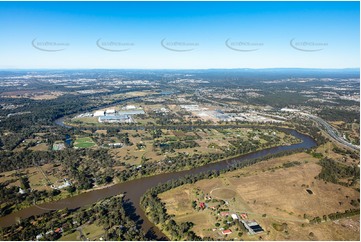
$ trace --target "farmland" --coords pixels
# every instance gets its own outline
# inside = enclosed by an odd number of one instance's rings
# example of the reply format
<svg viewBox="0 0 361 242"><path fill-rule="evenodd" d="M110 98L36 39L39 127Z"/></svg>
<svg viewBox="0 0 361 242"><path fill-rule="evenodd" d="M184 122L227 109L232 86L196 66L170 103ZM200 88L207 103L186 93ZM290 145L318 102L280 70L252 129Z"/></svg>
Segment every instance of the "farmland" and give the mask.
<svg viewBox="0 0 361 242"><path fill-rule="evenodd" d="M227 149L234 146L233 142L238 140L247 141L256 141L264 145L264 147L279 145L291 142L297 142L297 140L293 140L291 136L287 135L282 132L271 129L261 130L256 131L248 128L224 129L204 129L200 128L193 131L173 130L160 129L155 133L151 133L140 130L136 131L129 130L121 132L124 134L126 133L129 138L129 144L121 148L110 149L110 151L115 159L121 159L130 164L140 164L143 162L156 162L162 159L175 157L182 153L191 156L199 154L203 154L216 153L221 154ZM275 144L257 137L257 135L262 133L267 133L266 137L275 140L279 140Z"/></svg>
<svg viewBox="0 0 361 242"><path fill-rule="evenodd" d="M227 71L165 72L139 71L73 71L56 72L54 77L51 71L33 72L3 73L0 112L1 131L0 140L1 170L0 174L1 198L0 211L7 226L23 217L21 223L5 229L6 239L35 240L37 235L56 229L51 222L62 220L56 226L65 230L48 239L77 240L135 238L131 233L140 234L148 229L146 223L134 230L126 226L120 231L122 224L112 216L121 215L115 201L112 211L105 209L107 203L96 205L96 215L81 210L94 202L92 193L102 199L104 194L119 194L118 188L124 185L127 190L125 204L129 210L128 198L139 209L141 194L133 195L130 191L139 192L139 187L127 186L139 182L152 192L159 191L157 178L170 190L159 195L171 217L162 214L162 204L155 201L158 197L143 190L147 195L144 205L148 218L163 230L168 239L197 239L192 232L201 237L224 240L359 240L359 151L355 148L359 142L359 84L358 75L316 72L283 72ZM31 210L45 202L50 203L61 199L74 201L82 209L61 211L53 214L18 216L22 209ZM232 215L246 214L250 220L256 220L265 231L251 236ZM330 136L330 132L306 115L311 114L321 118L338 131L338 139ZM132 112L129 123L126 118L100 122L98 117L127 115ZM252 166L239 168L240 161ZM165 181L168 177L177 178L169 184ZM130 233L123 238L118 232ZM133 214L144 219L143 213Z"/></svg>
<svg viewBox="0 0 361 242"><path fill-rule="evenodd" d="M318 224L309 223L314 218L355 208L351 201L359 199L359 192L352 188L315 179L322 169L317 159L307 153L299 153L294 155L268 160L243 169L225 174L218 178L199 181L192 185L184 185L159 195L169 214L175 215L174 219L178 223L189 221L194 221L193 231L199 236L220 239L240 238L238 231L242 232L242 239L249 240L257 240L261 237L266 240L293 240L297 239L308 240L339 240L343 239L352 240L359 240L359 218L356 216L335 221L328 221ZM218 223L222 225L225 218L218 214L221 208L236 214L247 213L250 219L255 219L264 228L265 232L259 235L248 235L240 225L228 226L235 232L225 238L214 224ZM207 204L207 209L202 210L191 208L192 201L200 202L204 200ZM227 205L223 205L215 211L210 207L216 207L220 203L213 200L225 201ZM278 229L277 224L286 224L287 229ZM204 199L208 196L212 198L208 201ZM307 190L313 191L311 195ZM324 230L327 226L331 229Z"/></svg>

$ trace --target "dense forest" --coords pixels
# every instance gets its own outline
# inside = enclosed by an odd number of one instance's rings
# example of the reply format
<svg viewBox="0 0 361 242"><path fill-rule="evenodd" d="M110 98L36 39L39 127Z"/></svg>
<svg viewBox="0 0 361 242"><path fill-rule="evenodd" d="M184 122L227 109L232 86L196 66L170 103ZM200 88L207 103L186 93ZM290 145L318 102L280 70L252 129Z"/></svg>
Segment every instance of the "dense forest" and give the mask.
<svg viewBox="0 0 361 242"><path fill-rule="evenodd" d="M339 184L345 186L352 186L356 184L360 179L360 168L355 165L352 166L348 165L342 164L331 159L330 159L325 158L321 159L319 163L322 167L320 174L316 177L325 181L334 183Z"/></svg>

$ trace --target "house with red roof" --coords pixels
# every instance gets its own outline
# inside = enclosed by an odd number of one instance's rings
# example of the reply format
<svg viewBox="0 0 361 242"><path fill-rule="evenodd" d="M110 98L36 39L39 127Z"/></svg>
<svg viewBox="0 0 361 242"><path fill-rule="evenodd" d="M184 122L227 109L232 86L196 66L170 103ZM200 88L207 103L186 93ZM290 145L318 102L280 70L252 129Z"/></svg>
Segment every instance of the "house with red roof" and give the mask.
<svg viewBox="0 0 361 242"><path fill-rule="evenodd" d="M205 209L206 207L206 206L204 202L200 202L199 206L201 209Z"/></svg>
<svg viewBox="0 0 361 242"><path fill-rule="evenodd" d="M230 213L228 212L220 212L220 214L222 217L226 217L229 216Z"/></svg>
<svg viewBox="0 0 361 242"><path fill-rule="evenodd" d="M228 235L232 233L233 232L229 229L225 230L223 230L222 233L224 235Z"/></svg>

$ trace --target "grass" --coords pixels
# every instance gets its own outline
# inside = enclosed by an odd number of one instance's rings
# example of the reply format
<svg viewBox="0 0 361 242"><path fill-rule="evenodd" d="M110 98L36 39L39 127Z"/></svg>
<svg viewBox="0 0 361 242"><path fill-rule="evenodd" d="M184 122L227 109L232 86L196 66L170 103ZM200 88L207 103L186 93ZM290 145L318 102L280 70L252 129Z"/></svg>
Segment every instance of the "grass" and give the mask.
<svg viewBox="0 0 361 242"><path fill-rule="evenodd" d="M98 134L102 134L106 135L107 134L107 130L103 130L99 129L94 133Z"/></svg>
<svg viewBox="0 0 361 242"><path fill-rule="evenodd" d="M38 151L47 151L48 149L48 145L45 143L40 143L33 147L30 147L29 150Z"/></svg>
<svg viewBox="0 0 361 242"><path fill-rule="evenodd" d="M203 132L199 132L202 137L195 140L201 147L180 149L176 149L174 153L167 152L167 153L160 155L160 149L153 149L153 140L145 140L149 138L149 134L147 134L143 131L139 130L138 133L141 137L132 137L138 132L130 130L126 131L129 135L129 139L134 145L111 150L113 157L117 159L121 159L130 164L140 164L142 156L146 157L150 162L155 162L163 159L165 154L169 157L174 157L180 152L187 152L189 155L198 154L217 153L224 152L219 148L224 147L231 145L226 141L232 139L232 137L223 134L213 129L209 130L211 131L206 130L209 134ZM177 130L175 131L162 130L163 134L158 140L173 140L166 143L170 143L182 138L187 135L188 136L196 136L195 132L186 132ZM140 143L141 141L145 146L145 148L140 150L136 148L136 144ZM210 143L216 143L220 147L209 148Z"/></svg>
<svg viewBox="0 0 361 242"><path fill-rule="evenodd" d="M96 145L94 141L89 137L85 137L81 138L77 138L75 141L74 146L76 148L88 148L92 147Z"/></svg>
<svg viewBox="0 0 361 242"><path fill-rule="evenodd" d="M342 155L335 152L333 150L334 147L337 147L341 149L345 149L345 148L339 145L335 144L331 142L328 142L318 147L317 148L315 152L317 153L321 153L326 157L340 162L345 163L349 165L351 164L355 164L355 165L359 164L359 159L354 159L349 156L351 155Z"/></svg>
<svg viewBox="0 0 361 242"><path fill-rule="evenodd" d="M18 172L26 175L29 179L31 189L32 188L38 190L48 190L50 189L43 174L40 172L39 168L35 167L29 167L31 168L22 169ZM54 167L53 164L46 164L40 167L44 171L44 173L54 173L52 174L47 176L50 181L54 183L56 181L61 179L60 171L57 172L56 170L61 170L61 167L56 168L54 172L53 171ZM20 186L19 178L15 176L16 172L14 171L8 171L10 172L5 172L0 174L0 182L6 182L6 181L15 179L16 181L14 183L10 183L7 187L14 186Z"/></svg>
<svg viewBox="0 0 361 242"><path fill-rule="evenodd" d="M61 237L59 240L60 241L75 241L79 240L79 238L80 236L78 231L76 231L74 232Z"/></svg>
<svg viewBox="0 0 361 242"><path fill-rule="evenodd" d="M210 194L214 198L227 199L229 211L238 213L246 212L250 219L255 219L265 230L271 232L260 234L264 240L359 240L359 216L342 220L340 224L330 221L315 225L308 224L308 220L304 219L304 214L312 218L352 208L350 201L359 198L359 193L355 189L334 184L315 179L321 169L317 159L306 153L299 153L283 157L271 159L236 171L227 173L217 178L198 181L194 184L189 184L175 188L159 195L169 214L174 215L175 222L197 221L193 229L199 236L210 236L216 239L220 238L218 231L212 231L216 222L220 222L217 218L216 213L209 209L198 211L190 207L193 200L201 199L206 194ZM245 233L241 238L245 240L258 240L258 236L250 236ZM288 162L300 162L300 165L286 168L282 165ZM314 193L311 197L306 191L309 187ZM314 238L307 237L313 231ZM239 232L234 232L231 236L236 236ZM351 224L345 227L345 223Z"/></svg>
<svg viewBox="0 0 361 242"><path fill-rule="evenodd" d="M40 171L36 171L35 173L29 176L29 180L31 188L38 190L49 190L51 189L47 184L46 180L43 175Z"/></svg>
<svg viewBox="0 0 361 242"><path fill-rule="evenodd" d="M89 225L83 226L83 234L88 238L91 240L99 240L100 236L101 238L105 232L103 228L102 227L97 225L94 223Z"/></svg>
<svg viewBox="0 0 361 242"><path fill-rule="evenodd" d="M210 193L213 197L221 199L231 199L235 197L236 196L236 192L234 190L227 188L215 188L217 189L213 189Z"/></svg>
<svg viewBox="0 0 361 242"><path fill-rule="evenodd" d="M30 97L30 99L37 100L49 100L58 98L58 97L63 95L63 93L59 92L51 92L50 94L36 95L32 97Z"/></svg>
<svg viewBox="0 0 361 242"><path fill-rule="evenodd" d="M281 232L287 229L287 224L285 223L282 224L274 223L273 222L272 226L275 230Z"/></svg>
<svg viewBox="0 0 361 242"><path fill-rule="evenodd" d="M80 118L76 118L72 120L74 121L78 121L84 123L92 124L96 124L100 123L98 121L98 117L82 117Z"/></svg>

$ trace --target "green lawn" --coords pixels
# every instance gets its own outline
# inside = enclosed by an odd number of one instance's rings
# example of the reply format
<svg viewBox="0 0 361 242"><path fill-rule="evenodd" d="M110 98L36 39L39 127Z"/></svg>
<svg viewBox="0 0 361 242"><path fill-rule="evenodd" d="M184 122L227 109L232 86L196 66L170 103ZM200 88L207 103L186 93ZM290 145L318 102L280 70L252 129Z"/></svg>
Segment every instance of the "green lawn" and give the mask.
<svg viewBox="0 0 361 242"><path fill-rule="evenodd" d="M104 230L102 227L97 225L93 223L94 224L83 226L83 232L85 236L91 240L99 240L100 237L104 236L105 231Z"/></svg>
<svg viewBox="0 0 361 242"><path fill-rule="evenodd" d="M78 138L75 140L74 147L79 148L87 148L92 147L96 145L94 141L89 137L85 137L81 138Z"/></svg>
<svg viewBox="0 0 361 242"><path fill-rule="evenodd" d="M79 232L77 231L74 232L61 237L59 240L60 241L75 241L79 240Z"/></svg>
<svg viewBox="0 0 361 242"><path fill-rule="evenodd" d="M98 117L84 117L80 118L76 118L71 121L75 121L76 123L76 121L84 123L92 124L96 124L100 123L98 121Z"/></svg>

